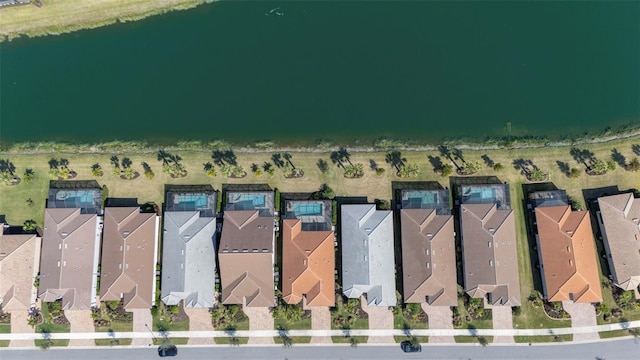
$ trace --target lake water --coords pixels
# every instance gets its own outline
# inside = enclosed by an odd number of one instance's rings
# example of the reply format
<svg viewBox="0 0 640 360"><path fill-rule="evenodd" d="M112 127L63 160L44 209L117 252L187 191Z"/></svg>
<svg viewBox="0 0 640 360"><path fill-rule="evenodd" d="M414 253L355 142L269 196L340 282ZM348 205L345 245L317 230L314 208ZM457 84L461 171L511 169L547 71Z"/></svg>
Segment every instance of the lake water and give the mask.
<svg viewBox="0 0 640 360"><path fill-rule="evenodd" d="M17 40L0 44L0 141L59 140L78 142L142 139L158 142L195 139L224 139L241 142L269 139L285 143L309 143L321 138L342 141L368 140L382 136L434 141L446 137L468 136L477 137L509 135L508 122L512 135L575 135L640 122L640 3L636 1L571 1L549 2L483 1L472 2L396 1L351 1L223 2L134 22L57 36Z"/></svg>

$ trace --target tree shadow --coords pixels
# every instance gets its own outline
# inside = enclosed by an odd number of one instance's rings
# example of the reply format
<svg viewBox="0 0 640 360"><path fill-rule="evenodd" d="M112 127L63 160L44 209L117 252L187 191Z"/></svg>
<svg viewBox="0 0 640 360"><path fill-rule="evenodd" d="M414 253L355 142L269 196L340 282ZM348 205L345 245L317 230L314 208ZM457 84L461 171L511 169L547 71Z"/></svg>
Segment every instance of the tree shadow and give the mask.
<svg viewBox="0 0 640 360"><path fill-rule="evenodd" d="M271 160L276 167L280 168L284 166L284 162L282 159L282 155L279 153L275 153L271 155Z"/></svg>
<svg viewBox="0 0 640 360"><path fill-rule="evenodd" d="M48 166L49 164L50 169L56 169L58 168L60 164L58 160L53 158L48 161Z"/></svg>
<svg viewBox="0 0 640 360"><path fill-rule="evenodd" d="M570 167L568 163L557 160L556 163L559 169L565 176L569 177L570 175Z"/></svg>
<svg viewBox="0 0 640 360"><path fill-rule="evenodd" d="M123 168L126 168L124 169L131 167L132 163L132 162L129 157L124 157L126 158L123 158L121 163Z"/></svg>
<svg viewBox="0 0 640 360"><path fill-rule="evenodd" d="M636 156L637 155L640 156L640 144L633 144L632 146L632 150Z"/></svg>
<svg viewBox="0 0 640 360"><path fill-rule="evenodd" d="M237 157L233 151L229 149L224 151L216 150L212 151L212 157L214 164L220 167L226 164L233 166L237 165Z"/></svg>
<svg viewBox="0 0 640 360"><path fill-rule="evenodd" d="M495 166L495 162L486 154L485 154L481 156L481 157L487 167L493 168Z"/></svg>
<svg viewBox="0 0 640 360"><path fill-rule="evenodd" d="M328 172L329 168L329 164L324 160L319 158L316 164L319 170L323 173L324 173Z"/></svg>
<svg viewBox="0 0 640 360"><path fill-rule="evenodd" d="M397 172L399 172L401 168L405 166L407 159L403 157L402 156L401 152L396 150L393 150L386 153L385 159L386 163L390 165L395 168Z"/></svg>
<svg viewBox="0 0 640 360"><path fill-rule="evenodd" d="M593 153L587 149L579 149L575 147L570 148L570 153L575 161L584 165L587 170L591 169L595 160Z"/></svg>
<svg viewBox="0 0 640 360"><path fill-rule="evenodd" d="M626 159L624 155L619 152L615 147L612 151L611 157L613 161L615 161L620 167L625 168L626 166Z"/></svg>
<svg viewBox="0 0 640 360"><path fill-rule="evenodd" d="M441 158L438 156L435 157L430 155L429 154L428 159L432 167L434 172L438 173L442 171L443 165Z"/></svg>
<svg viewBox="0 0 640 360"><path fill-rule="evenodd" d="M515 159L513 162L514 169L520 171L521 176L522 175L526 175L530 174L531 170L530 167L535 168L536 168L532 161L533 160L518 158L520 159Z"/></svg>
<svg viewBox="0 0 640 360"><path fill-rule="evenodd" d="M376 161L372 159L369 160L370 169L375 171L376 170L378 169L378 165Z"/></svg>
<svg viewBox="0 0 640 360"><path fill-rule="evenodd" d="M345 166L344 163L348 161L349 165L353 165L351 162L350 158L350 154L346 148L342 147L338 150L332 152L330 156L331 161L339 167L343 168L344 170Z"/></svg>
<svg viewBox="0 0 640 360"><path fill-rule="evenodd" d="M148 163L146 162L142 162L141 165L142 165L145 172L151 171L151 169Z"/></svg>
<svg viewBox="0 0 640 360"><path fill-rule="evenodd" d="M3 159L0 159L0 172L8 172L13 175L15 171L15 166L11 161ZM51 158L50 162L50 164L52 160L57 162L57 160Z"/></svg>
<svg viewBox="0 0 640 360"><path fill-rule="evenodd" d="M114 167L115 168L120 168L120 163L119 159L117 155L114 155L110 157L110 162Z"/></svg>

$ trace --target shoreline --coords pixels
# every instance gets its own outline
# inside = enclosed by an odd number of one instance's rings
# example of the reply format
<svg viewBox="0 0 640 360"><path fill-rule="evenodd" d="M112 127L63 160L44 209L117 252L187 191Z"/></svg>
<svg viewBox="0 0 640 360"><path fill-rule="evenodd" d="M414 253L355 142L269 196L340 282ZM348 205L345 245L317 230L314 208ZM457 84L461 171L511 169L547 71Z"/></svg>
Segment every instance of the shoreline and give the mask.
<svg viewBox="0 0 640 360"><path fill-rule="evenodd" d="M442 145L470 151L497 150L520 150L550 148L557 148L618 142L631 142L635 139L640 140L640 126L626 128L616 131L606 130L598 135L587 135L569 140L550 141L546 138L512 137L488 138L484 140L463 138L457 139L444 139L438 144L422 143L386 138L381 138L371 141L370 145L354 144L339 144L329 140L318 140L315 145L280 145L275 141L267 140L241 144L223 140L203 141L204 140L178 141L172 144L158 144L144 140L140 141L109 141L93 143L72 144L67 142L19 142L11 144L2 144L0 138L0 155L25 154L42 154L63 152L79 154L128 153L147 153L156 152L158 148L175 151L209 152L213 150L221 150L232 149L238 153L255 153L281 151L304 153L323 153L337 150L342 147L358 153L370 153L383 152L391 149L406 151L435 151Z"/></svg>
<svg viewBox="0 0 640 360"><path fill-rule="evenodd" d="M42 6L38 7L33 4L9 6L0 10L0 43L23 37L30 38L63 34L121 23L141 20L152 16L159 15L174 11L191 9L204 4L212 3L217 0L145 0L141 1L103 0L99 2L90 0L79 0L61 1L41 0Z"/></svg>

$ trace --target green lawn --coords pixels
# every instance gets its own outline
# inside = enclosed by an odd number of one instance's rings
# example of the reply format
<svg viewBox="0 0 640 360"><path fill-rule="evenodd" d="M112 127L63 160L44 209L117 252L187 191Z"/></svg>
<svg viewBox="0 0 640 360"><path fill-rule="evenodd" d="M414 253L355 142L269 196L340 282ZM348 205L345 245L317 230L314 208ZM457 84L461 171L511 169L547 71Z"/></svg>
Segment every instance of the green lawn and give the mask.
<svg viewBox="0 0 640 360"><path fill-rule="evenodd" d="M521 308L521 315L513 317L513 325L514 329L541 329L552 328L571 327L571 319L561 320L556 320L547 316L542 307L536 308L527 300L523 299L523 305Z"/></svg>
<svg viewBox="0 0 640 360"><path fill-rule="evenodd" d="M51 346L60 347L68 346L69 342L69 339L51 339ZM38 347L42 347L43 342L47 340L39 339L38 340L34 340L35 346Z"/></svg>
<svg viewBox="0 0 640 360"><path fill-rule="evenodd" d="M481 336L477 337L473 336L454 336L454 339L456 343L481 343L482 339L486 340L486 344L494 342L493 341L493 336Z"/></svg>
<svg viewBox="0 0 640 360"><path fill-rule="evenodd" d="M486 314L486 318L482 319L473 319L469 321L465 320L468 313L466 309L465 309L463 297L458 297L458 304L457 308L459 312L460 311L462 323L458 326L453 326L457 329L491 329L493 325L492 320L492 315L490 309L484 309Z"/></svg>
<svg viewBox="0 0 640 360"><path fill-rule="evenodd" d="M351 337L339 336L332 336L332 342L335 343L351 343L351 338L355 338L358 344L363 344L367 343L368 339L368 336L355 336Z"/></svg>
<svg viewBox="0 0 640 360"><path fill-rule="evenodd" d="M132 332L133 330L133 323L131 322L127 322L111 321L110 325L105 327L95 327L95 331L98 332L111 332L109 331L118 332Z"/></svg>
<svg viewBox="0 0 640 360"><path fill-rule="evenodd" d="M311 330L311 318L309 315L308 317L304 317L300 320L296 321L288 322L286 320L279 318L274 319L274 329L280 329L280 328L288 330Z"/></svg>
<svg viewBox="0 0 640 360"><path fill-rule="evenodd" d="M216 344L224 344L231 345L231 339L233 338L227 337L216 337L214 340ZM238 345L244 345L248 343L248 337L239 337L235 338L238 340Z"/></svg>
<svg viewBox="0 0 640 360"><path fill-rule="evenodd" d="M292 343L295 347L295 344L309 344L311 340L311 336L294 336L296 337L291 337ZM277 344L283 344L283 342L284 342L282 337L276 336L278 337L274 337L274 342Z"/></svg>
<svg viewBox="0 0 640 360"><path fill-rule="evenodd" d="M397 329L427 329L428 327L427 317L426 315L420 306L420 304L406 304L404 310L399 312L397 306L394 312L394 328ZM421 317L425 320L419 320L413 321L413 316ZM401 304L401 298L399 298L398 304Z"/></svg>
<svg viewBox="0 0 640 360"><path fill-rule="evenodd" d="M628 329L622 329L620 330L607 331L599 332L600 339L601 338L602 339L620 337L631 335Z"/></svg>
<svg viewBox="0 0 640 360"><path fill-rule="evenodd" d="M153 330L158 332L161 324L166 328L166 331L189 331L189 321L187 320L183 321L179 321L169 322L165 320L161 320L154 317L153 320Z"/></svg>
<svg viewBox="0 0 640 360"><path fill-rule="evenodd" d="M411 337L407 336L394 336L394 339L396 343L400 343L404 341L410 341L411 339ZM429 337L427 336L416 336L416 337L421 344L425 344L429 342Z"/></svg>
<svg viewBox="0 0 640 360"><path fill-rule="evenodd" d="M114 344L114 340L110 339L95 339L95 344L98 346L127 346L131 345L132 341L132 339L128 338L124 338L122 339L117 339L118 343L119 344Z"/></svg>
<svg viewBox="0 0 640 360"><path fill-rule="evenodd" d="M11 333L11 325L9 324L4 324L0 325L0 333Z"/></svg>
<svg viewBox="0 0 640 360"><path fill-rule="evenodd" d="M188 342L189 338L168 338L168 340L171 344L178 345L186 345ZM163 338L154 338L153 340L153 344L155 345L159 345L163 344L164 340Z"/></svg>
<svg viewBox="0 0 640 360"><path fill-rule="evenodd" d="M555 335L533 336L514 336L514 341L517 343L537 343L560 342L569 342L573 340L573 334L568 334L566 335L559 335L553 336Z"/></svg>
<svg viewBox="0 0 640 360"><path fill-rule="evenodd" d="M0 347L8 347L10 343L10 341L8 340L0 340Z"/></svg>

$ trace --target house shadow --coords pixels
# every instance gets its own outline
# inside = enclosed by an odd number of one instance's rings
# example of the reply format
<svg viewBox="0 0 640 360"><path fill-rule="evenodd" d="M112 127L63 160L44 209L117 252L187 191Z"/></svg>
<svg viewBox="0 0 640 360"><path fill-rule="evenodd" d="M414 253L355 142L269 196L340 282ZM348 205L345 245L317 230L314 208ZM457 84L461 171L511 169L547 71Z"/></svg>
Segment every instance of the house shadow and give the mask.
<svg viewBox="0 0 640 360"><path fill-rule="evenodd" d="M532 266L533 283L534 289L542 294L544 293L540 268L539 255L536 240L536 228L535 211L532 204L529 200L530 194L540 191L546 191L559 190L552 182L547 182L545 183L538 183L522 184L523 195L522 204L521 204L523 211L525 223L526 238L529 251L530 263Z"/></svg>
<svg viewBox="0 0 640 360"><path fill-rule="evenodd" d="M140 205L137 198L107 198L105 202L105 207L136 207L140 206Z"/></svg>

